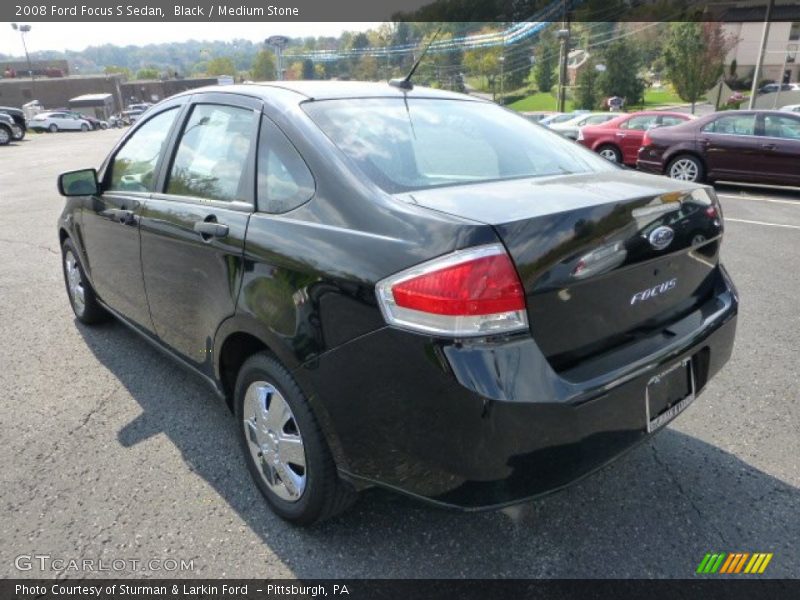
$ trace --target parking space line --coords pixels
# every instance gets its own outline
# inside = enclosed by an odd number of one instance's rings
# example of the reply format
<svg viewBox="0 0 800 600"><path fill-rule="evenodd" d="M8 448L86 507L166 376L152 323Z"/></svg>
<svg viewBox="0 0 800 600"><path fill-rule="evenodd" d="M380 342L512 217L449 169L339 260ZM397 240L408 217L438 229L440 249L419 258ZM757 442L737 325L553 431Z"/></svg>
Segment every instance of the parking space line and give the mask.
<svg viewBox="0 0 800 600"><path fill-rule="evenodd" d="M800 199L796 200L785 200L770 198L762 196L753 196L718 193L717 196L724 198L743 200L774 203L793 205L800 207Z"/></svg>
<svg viewBox="0 0 800 600"><path fill-rule="evenodd" d="M767 226L787 228L800 230L800 225L781 224L752 220L741 219L731 218L725 218L725 222L734 222L750 224L762 225Z"/></svg>

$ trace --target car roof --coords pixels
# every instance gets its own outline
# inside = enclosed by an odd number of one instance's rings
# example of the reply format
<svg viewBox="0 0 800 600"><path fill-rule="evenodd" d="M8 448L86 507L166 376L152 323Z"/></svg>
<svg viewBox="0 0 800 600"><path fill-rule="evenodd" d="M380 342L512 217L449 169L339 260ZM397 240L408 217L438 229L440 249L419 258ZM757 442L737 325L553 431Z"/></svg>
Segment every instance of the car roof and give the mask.
<svg viewBox="0 0 800 600"><path fill-rule="evenodd" d="M458 93L415 85L411 90L402 90L385 82L335 81L274 81L229 85L208 86L187 91L182 94L217 92L233 93L274 99L274 90L278 89L296 94L298 103L303 101L357 98L378 98L395 97L451 99L487 102L479 98Z"/></svg>

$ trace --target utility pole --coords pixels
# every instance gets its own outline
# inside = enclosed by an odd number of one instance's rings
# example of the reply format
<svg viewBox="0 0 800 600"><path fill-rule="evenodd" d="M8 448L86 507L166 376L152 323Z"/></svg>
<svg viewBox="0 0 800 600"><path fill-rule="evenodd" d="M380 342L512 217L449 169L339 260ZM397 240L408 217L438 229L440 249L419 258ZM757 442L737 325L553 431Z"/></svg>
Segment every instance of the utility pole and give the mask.
<svg viewBox="0 0 800 600"><path fill-rule="evenodd" d="M763 60L768 39L770 27L770 22L772 11L774 7L774 0L769 0L766 10L765 19L762 35L759 54L754 72L748 108L753 110L755 103L758 87L758 82L760 78Z"/></svg>
<svg viewBox="0 0 800 600"><path fill-rule="evenodd" d="M564 13L563 28L557 32L557 37L560 42L559 69L557 104L557 110L560 112L565 112L565 106L566 96L565 89L567 77L567 65L569 49L570 25L567 10L567 2L564 0L563 7Z"/></svg>
<svg viewBox="0 0 800 600"><path fill-rule="evenodd" d="M499 57L499 59L501 68L500 73L500 104L504 106L504 69L505 57L504 53ZM504 52L504 45L503 47L503 52Z"/></svg>

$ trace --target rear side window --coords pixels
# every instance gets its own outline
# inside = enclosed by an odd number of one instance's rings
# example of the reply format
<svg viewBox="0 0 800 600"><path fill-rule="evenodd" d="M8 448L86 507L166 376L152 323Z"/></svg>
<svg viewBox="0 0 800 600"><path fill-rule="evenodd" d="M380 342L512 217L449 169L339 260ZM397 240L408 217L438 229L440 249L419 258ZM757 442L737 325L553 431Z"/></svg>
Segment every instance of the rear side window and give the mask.
<svg viewBox="0 0 800 600"><path fill-rule="evenodd" d="M644 131L652 127L656 122L657 116L648 116L644 115L642 116L636 116L629 119L620 125L620 128L634 130Z"/></svg>
<svg viewBox="0 0 800 600"><path fill-rule="evenodd" d="M165 111L155 116L142 125L125 143L123 147L117 152L110 166L111 174L108 190L113 191L127 191L146 192L153 191L155 183L155 169L167 138L178 111L174 108Z"/></svg>
<svg viewBox="0 0 800 600"><path fill-rule="evenodd" d="M248 186L244 176L249 161L251 142L256 117L252 110L229 106L200 104L195 106L183 130L167 183L166 193L215 200L252 202L247 196Z"/></svg>
<svg viewBox="0 0 800 600"><path fill-rule="evenodd" d="M661 118L661 126L672 126L684 123L686 121L678 117L669 116L665 116Z"/></svg>
<svg viewBox="0 0 800 600"><path fill-rule="evenodd" d="M305 163L296 150L280 130L268 119L263 116L258 145L257 172L257 187L258 207L260 211L272 213L283 213L298 207L310 199L315 191L314 179Z"/></svg>
<svg viewBox="0 0 800 600"><path fill-rule="evenodd" d="M795 140L800 140L800 119L794 119L790 117L771 115L764 115L764 135L770 137L774 137Z"/></svg>
<svg viewBox="0 0 800 600"><path fill-rule="evenodd" d="M747 114L745 115L725 115L705 125L703 129L704 132L734 135L755 135L755 114Z"/></svg>

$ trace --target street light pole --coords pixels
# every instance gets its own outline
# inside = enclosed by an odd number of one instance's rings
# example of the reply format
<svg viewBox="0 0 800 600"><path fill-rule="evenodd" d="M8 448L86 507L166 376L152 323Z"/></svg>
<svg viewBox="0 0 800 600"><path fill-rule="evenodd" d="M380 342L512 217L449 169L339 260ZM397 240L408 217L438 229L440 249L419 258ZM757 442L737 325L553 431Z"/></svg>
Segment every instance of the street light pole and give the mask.
<svg viewBox="0 0 800 600"><path fill-rule="evenodd" d="M23 45L24 50L28 67L28 73L31 80L31 91L34 101L35 99L35 77L32 66L25 39L25 34L31 32L31 26L26 24L21 25L17 25L17 23L12 23L11 26L15 31L19 31Z"/></svg>

